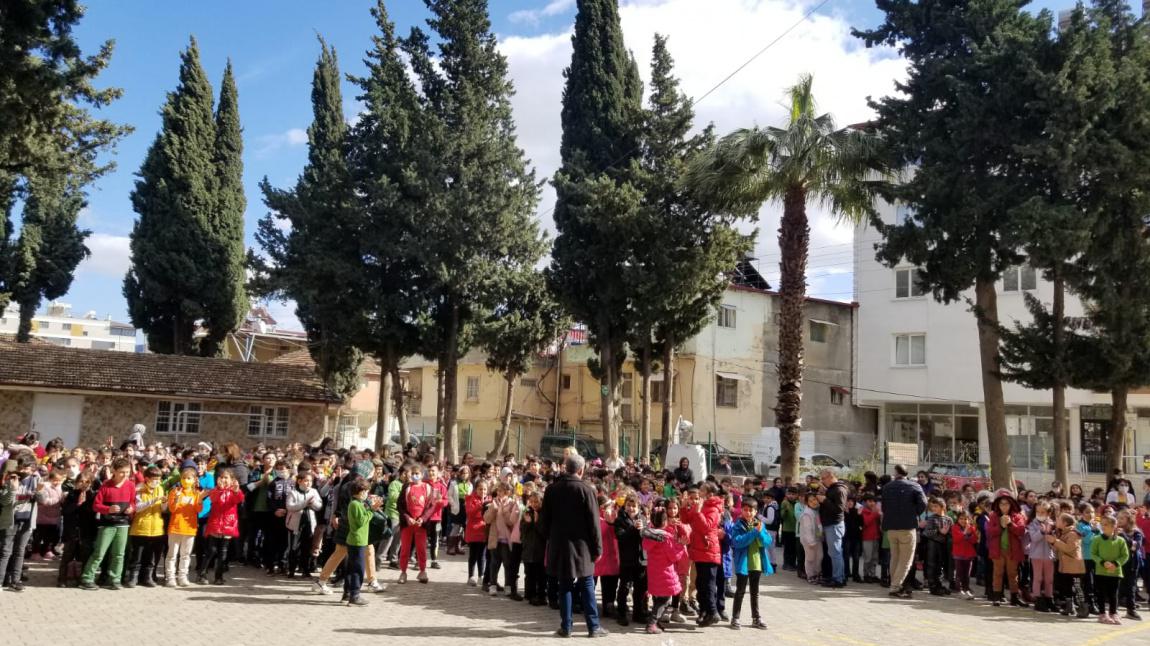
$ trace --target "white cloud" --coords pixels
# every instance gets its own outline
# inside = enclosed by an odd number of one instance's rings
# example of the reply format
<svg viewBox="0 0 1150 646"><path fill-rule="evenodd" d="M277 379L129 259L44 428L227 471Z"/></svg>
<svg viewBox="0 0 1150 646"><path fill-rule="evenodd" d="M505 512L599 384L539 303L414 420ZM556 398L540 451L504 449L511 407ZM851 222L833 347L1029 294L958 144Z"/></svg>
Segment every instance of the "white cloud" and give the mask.
<svg viewBox="0 0 1150 646"><path fill-rule="evenodd" d="M130 238L126 236L120 236L98 233L94 233L87 239L86 244L92 254L80 264L76 270L76 274L87 273L107 278L122 279L130 267Z"/></svg>
<svg viewBox="0 0 1150 646"><path fill-rule="evenodd" d="M803 73L813 73L820 110L832 113L840 126L864 121L874 116L866 103L868 95L877 97L893 92L895 80L905 77L905 63L887 48L868 49L850 35L850 26L842 16L817 14L801 24L696 106L696 124L701 127L712 121L720 135L739 127L781 124L785 118L784 92ZM684 92L698 98L802 17L810 4L795 0L622 0L620 10L627 47L634 53L644 79L648 78L654 33L666 34ZM503 38L500 46L508 61L518 94L513 100L520 146L526 150L541 178L549 178L559 166L560 114L564 70L571 58L570 30L560 33ZM811 276L850 267L852 230L812 204L808 212L811 224ZM775 236L782 207L768 203L760 214L756 254L760 270L776 285L778 252ZM545 228L553 232L550 211L554 203L553 189L545 187L539 210ZM842 279L831 281L812 281L812 295L821 290L841 291ZM557 0L530 15L539 17L565 0ZM833 298L850 298L836 293Z"/></svg>
<svg viewBox="0 0 1150 646"><path fill-rule="evenodd" d="M533 10L521 10L511 13L508 18L513 23L521 23L534 25L539 23L542 18L560 15L568 11L574 7L576 0L553 0L542 8Z"/></svg>
<svg viewBox="0 0 1150 646"><path fill-rule="evenodd" d="M265 157L281 149L305 145L308 143L308 135L306 130L299 128L292 128L284 132L266 135L256 138L255 152L258 157Z"/></svg>

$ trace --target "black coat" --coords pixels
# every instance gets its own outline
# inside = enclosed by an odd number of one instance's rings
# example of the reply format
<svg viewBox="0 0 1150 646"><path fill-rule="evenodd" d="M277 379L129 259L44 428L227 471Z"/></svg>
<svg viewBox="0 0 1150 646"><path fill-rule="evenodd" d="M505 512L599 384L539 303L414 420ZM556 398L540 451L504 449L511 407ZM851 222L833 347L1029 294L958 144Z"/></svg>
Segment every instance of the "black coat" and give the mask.
<svg viewBox="0 0 1150 646"><path fill-rule="evenodd" d="M926 499L923 491L917 482L903 478L893 480L882 488L882 527L883 531L918 529L918 516L926 510Z"/></svg>
<svg viewBox="0 0 1150 646"><path fill-rule="evenodd" d="M540 522L543 534L547 540L547 573L561 580L566 580L593 576L595 563L602 552L602 540L599 523L599 509L594 489L587 483L575 476L564 474L559 476L545 490Z"/></svg>

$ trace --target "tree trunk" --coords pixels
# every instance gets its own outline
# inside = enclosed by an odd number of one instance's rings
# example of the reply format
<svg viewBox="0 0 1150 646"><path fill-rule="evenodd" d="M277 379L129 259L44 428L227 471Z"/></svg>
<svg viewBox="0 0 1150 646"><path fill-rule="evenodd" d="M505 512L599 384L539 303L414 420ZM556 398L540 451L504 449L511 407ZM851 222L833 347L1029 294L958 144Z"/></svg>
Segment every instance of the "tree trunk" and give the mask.
<svg viewBox="0 0 1150 646"><path fill-rule="evenodd" d="M1069 444L1068 421L1065 414L1066 373L1064 363L1066 359L1066 351L1064 346L1065 286L1061 272L1055 267L1053 278L1053 311L1054 323L1053 336L1054 350L1057 366L1052 396L1054 413L1053 426L1053 444L1055 456L1054 463L1055 480L1061 483L1067 492L1069 487Z"/></svg>
<svg viewBox="0 0 1150 646"><path fill-rule="evenodd" d="M994 280L978 277L975 286L979 347L991 467L991 478L995 487L1015 491L1012 462L1007 437L1005 419L1005 404L1001 379L1000 342L998 327L997 294Z"/></svg>
<svg viewBox="0 0 1150 646"><path fill-rule="evenodd" d="M609 325L602 325L602 331L600 358L602 374L600 396L601 402L601 421L603 433L604 449L607 457L615 454L618 449L618 430L616 425L615 406L615 396L617 388L614 366L615 362Z"/></svg>
<svg viewBox="0 0 1150 646"><path fill-rule="evenodd" d="M393 374L390 368L392 363L388 355L382 354L376 357L380 369L380 385L378 398L375 449L378 453L390 442L390 422L393 412Z"/></svg>
<svg viewBox="0 0 1150 646"><path fill-rule="evenodd" d="M451 464L457 463L459 454L459 443L457 423L458 407L459 321L459 306L451 303L450 320L447 341L447 362L448 372L446 376L445 393L445 405L443 447L439 457Z"/></svg>
<svg viewBox="0 0 1150 646"><path fill-rule="evenodd" d="M781 468L780 475L787 482L797 482L799 474L798 452L800 444L804 341L804 306L806 285L805 274L809 250L809 227L805 210L806 194L802 188L790 188L784 196L784 211L778 233L780 252L780 309L778 339L778 394L775 412L780 435Z"/></svg>
<svg viewBox="0 0 1150 646"><path fill-rule="evenodd" d="M1126 416L1128 408L1128 387L1120 386L1111 390L1112 406L1111 427L1107 449L1107 479L1111 478L1111 473L1116 469L1124 471L1123 457L1125 450Z"/></svg>
<svg viewBox="0 0 1150 646"><path fill-rule="evenodd" d="M673 334L668 334L664 340L663 357L663 364L664 378L661 386L664 394L663 401L661 432L662 446L660 458L661 467L666 468L667 456L671 443L675 420L673 409L674 393L674 384L675 340Z"/></svg>
<svg viewBox="0 0 1150 646"><path fill-rule="evenodd" d="M31 302L19 302L19 321L16 341L22 343L26 343L30 341L31 335L32 321L35 315L37 306L34 300Z"/></svg>
<svg viewBox="0 0 1150 646"><path fill-rule="evenodd" d="M435 437L436 450L438 454L442 455L443 443L442 439L443 435L444 422L446 411L446 359L445 355L441 354L437 362L437 392Z"/></svg>
<svg viewBox="0 0 1150 646"><path fill-rule="evenodd" d="M488 460L493 461L506 454L510 427L512 416L514 389L517 376L509 373L505 375L506 385L506 402L502 417L501 427L497 434L492 451L488 455Z"/></svg>
<svg viewBox="0 0 1150 646"><path fill-rule="evenodd" d="M398 424L400 445L405 447L410 438L410 433L407 421L406 414L405 395L402 380L399 373L398 361L391 367L392 379L392 391L393 403Z"/></svg>
<svg viewBox="0 0 1150 646"><path fill-rule="evenodd" d="M641 416L639 446L636 452L636 464L640 463L641 459L650 455L651 433L651 403L650 399L651 387L651 363L652 359L650 343L646 343L642 349L643 357L643 368L641 388Z"/></svg>

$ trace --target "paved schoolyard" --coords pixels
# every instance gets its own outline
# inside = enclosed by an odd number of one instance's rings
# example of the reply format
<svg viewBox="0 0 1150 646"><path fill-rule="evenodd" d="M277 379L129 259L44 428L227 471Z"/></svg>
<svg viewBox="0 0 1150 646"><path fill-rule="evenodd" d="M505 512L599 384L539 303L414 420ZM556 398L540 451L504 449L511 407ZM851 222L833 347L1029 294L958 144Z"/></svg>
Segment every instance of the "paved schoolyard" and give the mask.
<svg viewBox="0 0 1150 646"><path fill-rule="evenodd" d="M338 596L311 596L306 582L272 579L255 569L235 568L228 585L88 592L54 587L54 574L43 564L33 564L32 579L24 593L0 592L0 613L6 625L0 633L0 644L39 646L50 643L96 646L131 643L189 643L224 646L274 642L315 646L382 642L396 638L412 638L427 644L474 644L476 640L500 640L500 645L534 644L547 640L558 625L555 611L483 596L463 584L465 563L454 557L432 574L431 584L394 584L395 571L385 570L391 586L386 593L369 595L370 606L352 609L338 604ZM909 643L981 645L992 646L1050 644L1082 646L1150 644L1150 622L1126 622L1120 627L1098 625L1094 620L1068 620L1058 615L1038 615L1030 610L993 608L983 602L918 595L910 602L890 600L877 586L853 586L833 592L805 585L790 572L767 579L762 602L768 632L746 629L736 633L723 625L703 630L681 625L658 637L641 634L641 627L621 628L608 620L612 636L601 644L656 644L663 646L720 643L732 646L778 642L810 645L863 646ZM581 624L576 622L576 637L583 636ZM744 621L749 624L749 608L744 608Z"/></svg>

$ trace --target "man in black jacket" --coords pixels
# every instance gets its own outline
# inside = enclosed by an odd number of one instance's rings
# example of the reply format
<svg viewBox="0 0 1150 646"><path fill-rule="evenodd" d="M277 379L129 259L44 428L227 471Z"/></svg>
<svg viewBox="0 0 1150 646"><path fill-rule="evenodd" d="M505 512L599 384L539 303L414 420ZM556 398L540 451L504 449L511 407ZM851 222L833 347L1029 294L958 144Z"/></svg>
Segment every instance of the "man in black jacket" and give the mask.
<svg viewBox="0 0 1150 646"><path fill-rule="evenodd" d="M908 471L902 464L894 466L895 475L893 480L882 488L882 528L887 534L890 546L891 584L890 597L909 598L912 594L904 585L906 576L913 564L917 538L918 518L926 509L926 498L920 485L916 482L907 479Z"/></svg>
<svg viewBox="0 0 1150 646"><path fill-rule="evenodd" d="M602 539L599 527L599 510L594 489L582 480L585 464L581 456L572 452L564 460L564 473L545 489L540 518L542 533L547 539L547 573L558 579L561 615L561 625L556 634L561 637L570 637L572 626L572 594L580 594L590 638L606 636L607 632L600 627L594 591L594 564L602 552Z"/></svg>

